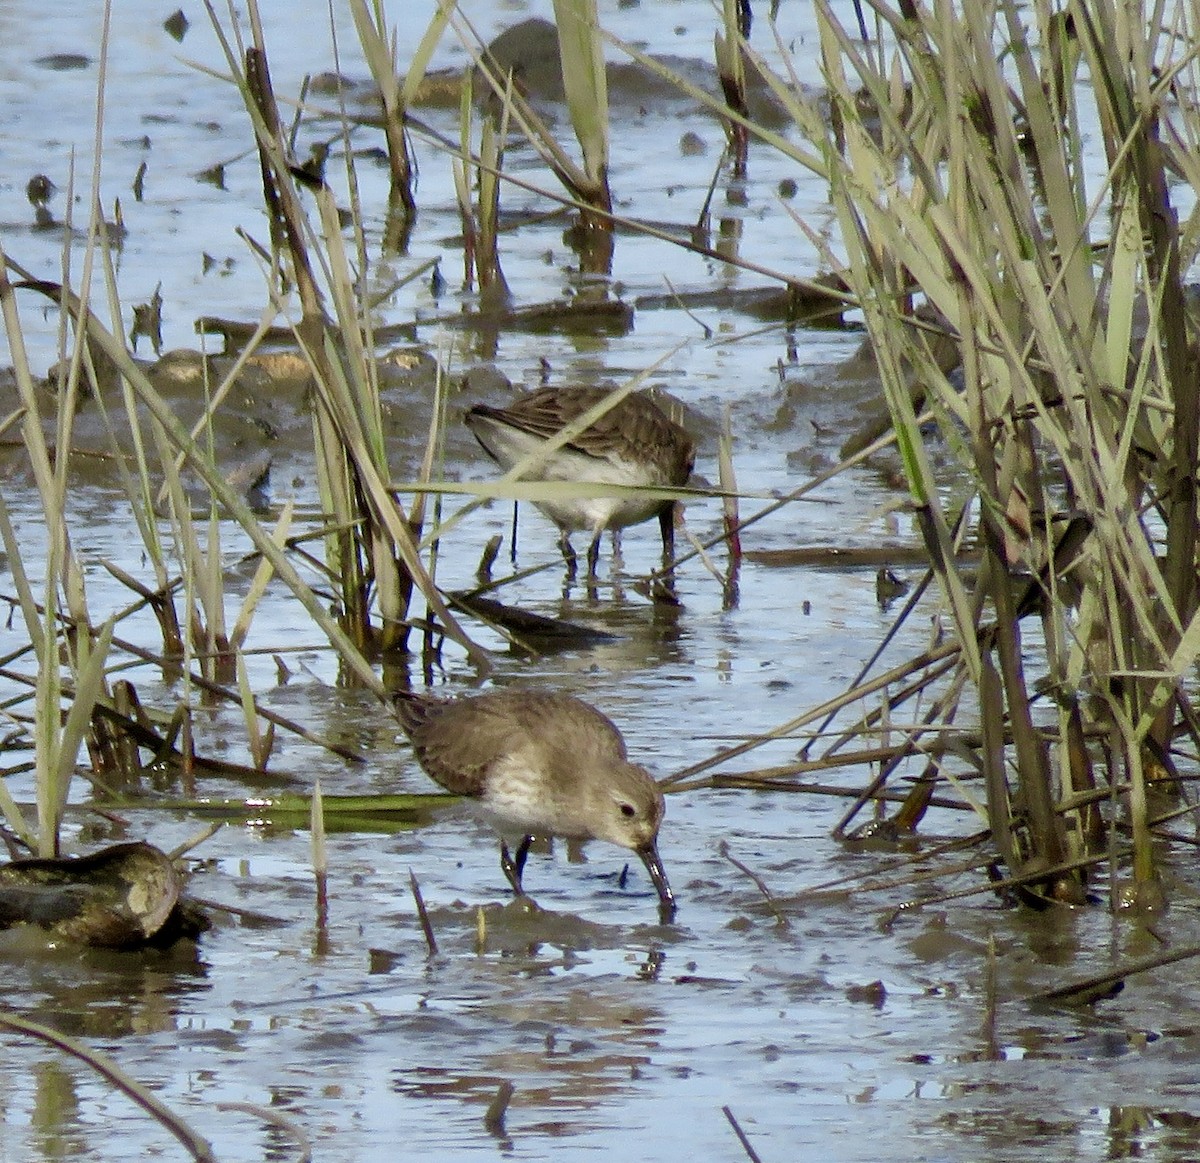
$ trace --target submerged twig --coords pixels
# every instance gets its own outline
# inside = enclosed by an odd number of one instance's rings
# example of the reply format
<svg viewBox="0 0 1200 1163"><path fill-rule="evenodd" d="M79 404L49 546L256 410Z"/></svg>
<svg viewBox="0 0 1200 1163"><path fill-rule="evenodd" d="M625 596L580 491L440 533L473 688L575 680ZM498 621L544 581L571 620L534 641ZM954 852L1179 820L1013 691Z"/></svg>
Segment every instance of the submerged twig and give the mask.
<svg viewBox="0 0 1200 1163"><path fill-rule="evenodd" d="M315 886L315 915L316 939L319 952L325 952L328 940L328 852L326 840L324 808L320 779L314 783L310 806L310 838Z"/></svg>
<svg viewBox="0 0 1200 1163"><path fill-rule="evenodd" d="M823 718L831 710L859 700L884 688L916 669L938 663L947 668L954 665L960 652L956 643L944 644L869 680L853 691L845 692L769 731L738 744L721 750L670 775L660 782L665 786L673 785L710 768L753 750L765 743L790 734L810 722Z"/></svg>
<svg viewBox="0 0 1200 1163"><path fill-rule="evenodd" d="M168 853L169 858L172 862L176 862L189 852L208 840L225 826L225 821L217 820L200 829L197 833L177 846Z"/></svg>
<svg viewBox="0 0 1200 1163"><path fill-rule="evenodd" d="M722 1106L722 1111L742 1146L751 1163L762 1163L761 1158L752 1145L729 1106Z"/></svg>
<svg viewBox="0 0 1200 1163"><path fill-rule="evenodd" d="M312 1143L308 1134L298 1122L279 1111L257 1104L239 1101L225 1101L217 1104L217 1109L225 1111L238 1111L252 1115L283 1131L295 1141L298 1148L297 1163L310 1163L312 1156Z"/></svg>
<svg viewBox="0 0 1200 1163"><path fill-rule="evenodd" d="M765 899L776 919L777 927L788 929L789 923L763 879L745 864L732 855L727 842L722 840L719 846L719 854L745 875L751 879Z"/></svg>
<svg viewBox="0 0 1200 1163"><path fill-rule="evenodd" d="M414 873L410 870L410 885L417 911L419 920L427 945L429 955L435 957L438 953L438 948L432 926L419 885Z"/></svg>
<svg viewBox="0 0 1200 1163"><path fill-rule="evenodd" d="M918 871L884 880L861 884L856 887L805 890L801 895L813 899L843 899L857 893L889 891L988 868L996 862L994 854L956 862L948 866ZM997 887L997 882L989 881L969 891L986 891ZM927 902L907 902L899 911ZM866 872L863 876L874 875Z"/></svg>
<svg viewBox="0 0 1200 1163"><path fill-rule="evenodd" d="M505 1134L505 1121L506 1113L515 1090L514 1084L510 1080L504 1079L500 1084L484 1115L484 1124L488 1131L494 1135L501 1136Z"/></svg>
<svg viewBox="0 0 1200 1163"><path fill-rule="evenodd" d="M926 851L915 853L886 862L883 866L855 872L810 887L799 894L801 899L811 896L829 899L839 895L849 895L855 891L874 892L913 882L911 877L878 882L862 883L857 890L853 884L911 867L986 841L991 834L985 830L938 845ZM951 875L986 866L992 859L961 862L949 868L937 869L937 876Z"/></svg>
<svg viewBox="0 0 1200 1163"><path fill-rule="evenodd" d="M990 880L984 884L943 894L923 900L911 900L898 907L887 919L883 927L890 927L901 915L921 908L988 892L1002 893L1006 888L1018 888L1047 882L1049 878L1105 863L1111 859L1126 859L1133 854L1133 848L1125 848L1113 853L1107 851L1079 857L1046 869L1036 870L1025 874Z"/></svg>
<svg viewBox="0 0 1200 1163"><path fill-rule="evenodd" d="M107 1055L49 1027L6 1012L0 1012L0 1026L14 1032L39 1039L83 1061L154 1118L182 1143L197 1163L216 1163L210 1144L182 1119L171 1111L144 1086L128 1075Z"/></svg>
<svg viewBox="0 0 1200 1163"><path fill-rule="evenodd" d="M1116 967L1110 971L1079 980L1064 986L1037 994L1027 1000L1033 1002L1091 1002L1108 995L1117 987L1121 986L1127 977L1200 955L1200 945L1191 945Z"/></svg>
<svg viewBox="0 0 1200 1163"><path fill-rule="evenodd" d="M189 893L188 900L207 912L219 912L235 918L246 927L259 928L281 928L291 923L285 918L255 910L232 905L207 898L194 896Z"/></svg>
<svg viewBox="0 0 1200 1163"><path fill-rule="evenodd" d="M997 1037L997 965L995 933L989 933L988 937L985 967L984 1014L981 1033L986 1047L986 1052L989 1060L998 1060L1000 1055Z"/></svg>

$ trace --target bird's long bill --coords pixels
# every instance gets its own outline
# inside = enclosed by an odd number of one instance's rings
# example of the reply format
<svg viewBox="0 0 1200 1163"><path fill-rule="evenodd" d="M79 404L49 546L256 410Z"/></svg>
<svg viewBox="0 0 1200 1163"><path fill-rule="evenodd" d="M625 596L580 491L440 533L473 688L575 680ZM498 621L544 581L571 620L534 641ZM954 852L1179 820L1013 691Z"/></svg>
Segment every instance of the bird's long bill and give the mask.
<svg viewBox="0 0 1200 1163"><path fill-rule="evenodd" d="M660 920L664 925L673 921L677 908L676 901L654 841L637 852L643 862L660 899Z"/></svg>

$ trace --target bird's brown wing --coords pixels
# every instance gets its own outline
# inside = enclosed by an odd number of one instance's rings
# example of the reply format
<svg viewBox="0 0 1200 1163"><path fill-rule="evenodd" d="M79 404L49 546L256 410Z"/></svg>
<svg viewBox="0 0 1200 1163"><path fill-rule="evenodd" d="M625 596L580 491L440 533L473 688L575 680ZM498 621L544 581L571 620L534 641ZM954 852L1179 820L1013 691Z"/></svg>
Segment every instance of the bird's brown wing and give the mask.
<svg viewBox="0 0 1200 1163"><path fill-rule="evenodd" d="M651 398L639 392L626 397L567 445L587 455L604 458L624 454L669 465L664 483L681 486L687 482L694 462L695 446L688 433L668 417ZM505 409L479 405L471 412L543 439L549 439L610 393L606 388L575 386L564 388L545 388L521 397Z"/></svg>
<svg viewBox="0 0 1200 1163"><path fill-rule="evenodd" d="M604 389L584 387L544 388L521 396L505 408L480 404L471 409L469 414L478 415L526 433L539 439L548 440L607 394Z"/></svg>
<svg viewBox="0 0 1200 1163"><path fill-rule="evenodd" d="M438 783L455 794L476 797L483 793L489 770L498 761L528 749L532 733L536 734L541 725L540 716L528 714L530 699L536 704L540 697L536 692L493 692L447 700L407 695L397 702L397 712L422 767Z"/></svg>
<svg viewBox="0 0 1200 1163"><path fill-rule="evenodd" d="M396 700L397 715L421 766L433 780L454 794L475 797L482 793L488 770L501 741L496 736L497 725L494 716L483 716L467 711L471 700L445 700L409 695Z"/></svg>
<svg viewBox="0 0 1200 1163"><path fill-rule="evenodd" d="M516 755L548 757L578 744L620 760L626 756L623 737L609 719L593 707L571 696L527 690L500 690L445 701L406 693L397 697L396 712L422 767L436 782L457 795L481 796L490 768L499 760Z"/></svg>
<svg viewBox="0 0 1200 1163"><path fill-rule="evenodd" d="M594 439L597 450L592 455L606 455L609 449L614 449L643 462L659 466L663 485L686 486L694 465L695 445L687 431L670 419L651 398L643 394L632 394L589 429L580 437L581 444Z"/></svg>

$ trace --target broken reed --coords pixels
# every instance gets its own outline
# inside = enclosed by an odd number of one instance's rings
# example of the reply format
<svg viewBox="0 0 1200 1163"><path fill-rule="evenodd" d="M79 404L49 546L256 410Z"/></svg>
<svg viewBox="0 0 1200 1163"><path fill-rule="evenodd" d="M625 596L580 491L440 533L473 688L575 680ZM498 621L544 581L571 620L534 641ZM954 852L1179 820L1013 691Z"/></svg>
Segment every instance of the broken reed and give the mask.
<svg viewBox="0 0 1200 1163"><path fill-rule="evenodd" d="M480 141L477 166L473 170L467 159L476 156L472 148L475 108L473 79L469 72L464 78L460 95L460 157L451 158L452 173L463 232L463 289L469 292L475 288L477 276L481 304L499 309L510 297L499 259L499 198L505 142L512 108L512 77L502 97L489 102L480 121ZM471 200L472 185L478 190L477 200ZM494 114L498 102L502 102L498 116Z"/></svg>
<svg viewBox="0 0 1200 1163"><path fill-rule="evenodd" d="M834 126L819 138L846 251L847 277L859 298L880 369L913 506L981 717L983 744L977 753L993 837L1014 874L1056 867L1102 843L1094 807L1060 808L1095 788L1098 775L1131 788L1124 805L1134 842L1132 899L1153 904L1158 891L1146 817L1147 782L1172 768L1179 732L1192 736L1187 758L1194 762L1198 741L1183 682L1200 652L1196 589L1198 389L1187 355L1197 337L1181 276L1195 258L1195 222L1179 223L1168 180L1169 166L1200 188L1197 105L1173 97L1196 87L1194 10L1117 11L1112 4L868 4L885 38L866 46L842 27L832 5L818 0L821 46ZM974 492L951 510L917 419L924 408ZM983 547L983 561L974 585L959 571L951 530L963 516ZM1108 166L1098 182L1087 180L1081 123L1102 143ZM960 380L947 374L934 349L946 337L957 345ZM1066 899L1082 898L1076 878L1065 875L1042 887ZM1028 674L1030 654L1044 659L1044 674ZM1062 541L1073 528L1076 544L1064 554Z"/></svg>

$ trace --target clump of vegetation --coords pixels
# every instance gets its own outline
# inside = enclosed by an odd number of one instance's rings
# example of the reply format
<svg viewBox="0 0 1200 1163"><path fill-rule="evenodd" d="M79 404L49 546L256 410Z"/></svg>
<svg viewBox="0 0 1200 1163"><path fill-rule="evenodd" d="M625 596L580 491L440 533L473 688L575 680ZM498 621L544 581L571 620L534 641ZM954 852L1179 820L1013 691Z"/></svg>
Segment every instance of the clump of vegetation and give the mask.
<svg viewBox="0 0 1200 1163"><path fill-rule="evenodd" d="M820 104L802 98L795 76L772 82L807 141L807 149L761 134L827 179L840 227L840 247L826 252L855 295L868 331L948 639L910 664L856 686L845 701L885 688L886 704L839 738L822 762L833 763L849 739L879 728L897 708L925 700L928 708L880 757L881 771L855 808L877 793L906 758L925 757L924 771L910 797L918 819L935 780L982 779L983 797L971 796L1012 879L1030 897L1082 901L1085 867L1118 856L1112 903L1154 906L1160 899L1152 826L1190 810L1179 769L1196 765L1200 728L1187 684L1200 650L1197 584L1198 329L1185 276L1197 257L1195 198L1176 204L1177 182L1200 189L1194 14L1160 9L1127 20L1113 5L1032 4L864 3L872 39L849 32L829 3L818 2L825 91ZM932 440L950 452L956 475L939 476L928 452Z"/></svg>

